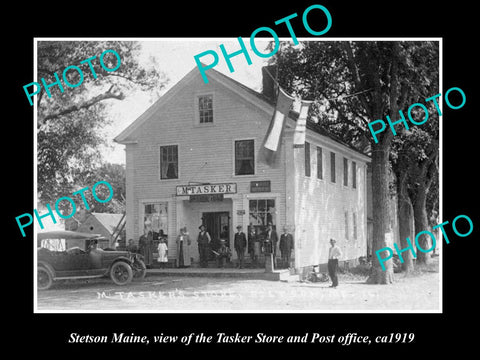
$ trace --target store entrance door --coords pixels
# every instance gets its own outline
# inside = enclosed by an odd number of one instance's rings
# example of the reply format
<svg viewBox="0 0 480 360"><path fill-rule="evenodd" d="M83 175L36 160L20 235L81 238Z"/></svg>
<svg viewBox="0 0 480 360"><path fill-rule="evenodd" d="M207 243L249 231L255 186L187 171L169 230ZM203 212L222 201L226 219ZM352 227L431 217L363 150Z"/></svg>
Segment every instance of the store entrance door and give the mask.
<svg viewBox="0 0 480 360"><path fill-rule="evenodd" d="M229 212L204 212L202 215L202 223L206 226L207 230L211 237L211 249L215 250L219 247L220 243L220 239L223 238L226 240L226 245L230 247L230 217Z"/></svg>

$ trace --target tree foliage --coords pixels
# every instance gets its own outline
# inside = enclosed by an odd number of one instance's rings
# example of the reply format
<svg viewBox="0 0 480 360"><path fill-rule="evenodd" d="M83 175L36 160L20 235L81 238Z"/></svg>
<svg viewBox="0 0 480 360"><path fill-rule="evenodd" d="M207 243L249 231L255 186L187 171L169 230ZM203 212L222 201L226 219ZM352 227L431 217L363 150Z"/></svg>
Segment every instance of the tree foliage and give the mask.
<svg viewBox="0 0 480 360"><path fill-rule="evenodd" d="M283 44L277 54L272 58L271 63L278 65L278 81L287 91L304 99L315 101L310 110L310 119L318 120L318 125L345 142L349 143L361 150L370 152L372 156L373 216L374 227L373 236L373 251L393 244L386 244L385 233L389 232L390 217L387 204L389 196L389 156L394 136L388 125L385 131L377 135L379 142L375 142L367 125L376 120L385 120L388 115L393 122L400 118L399 110L406 111L411 104L423 101L437 92L432 91L438 83L438 43L425 41L307 41L298 46ZM383 283L391 282L391 262L386 261L387 271L383 272L379 269L378 260L374 257L374 274L372 282ZM397 134L403 133L402 125L396 125Z"/></svg>
<svg viewBox="0 0 480 360"><path fill-rule="evenodd" d="M89 187L89 191L85 192L87 202L89 205L91 212L121 213L125 211L126 184L125 181L125 169L123 165L119 164L104 163L94 171L88 174L81 179L78 179L80 186L78 187ZM113 192L113 198L107 202L104 203L96 201L91 190L94 184L100 181L107 181L112 186ZM107 186L99 185L95 190L97 197L103 200L108 198L110 195L110 191Z"/></svg>
<svg viewBox="0 0 480 360"><path fill-rule="evenodd" d="M368 123L378 119L385 119L388 114L393 121L399 119L398 110L407 109L409 105L418 102L423 102L426 97L436 94L434 88L438 89L438 44L434 42L354 41L306 41L297 46L287 43L282 43L280 51L270 61L278 66L278 81L285 90L304 99L315 100L310 110L310 119L315 120L333 134L362 148L374 142L368 127ZM380 142L390 142L393 136L387 125L387 130L378 135ZM397 132L401 133L401 125L396 125Z"/></svg>
<svg viewBox="0 0 480 360"><path fill-rule="evenodd" d="M51 98L42 90L37 97L38 120L37 127L37 155L38 199L44 203L54 203L58 197L70 194L79 183L102 164L100 145L106 144L101 129L112 121L108 115L109 108L112 102L120 101L137 89L148 91L161 89L167 81L163 74L153 67L144 65L139 61L140 47L139 42L117 41L39 41L38 46L37 65L38 83L42 77L48 85L55 82L54 73L62 80L63 69L71 65L77 65L83 72L83 81L80 86L73 88L63 85L64 89L63 94L57 85L50 88ZM114 49L120 56L121 64L117 70L110 72L106 71L101 67L99 59L104 50ZM106 68L115 68L117 59L113 53L107 53L103 58ZM78 71L68 71L66 76L69 83L76 84L81 80ZM97 77L95 80L88 63L80 64L80 61L96 56L91 62Z"/></svg>

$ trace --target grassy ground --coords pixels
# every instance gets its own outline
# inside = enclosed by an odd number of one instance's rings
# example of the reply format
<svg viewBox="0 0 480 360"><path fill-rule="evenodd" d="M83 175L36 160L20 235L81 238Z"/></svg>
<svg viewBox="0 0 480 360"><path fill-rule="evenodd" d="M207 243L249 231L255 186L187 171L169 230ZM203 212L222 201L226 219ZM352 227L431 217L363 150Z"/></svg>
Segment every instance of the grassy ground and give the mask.
<svg viewBox="0 0 480 360"><path fill-rule="evenodd" d="M431 259L431 261L428 265L420 264L414 264L414 268L411 272L407 273L402 272L394 273L395 281L399 281L408 280L409 278L413 278L432 273L439 273L439 258L438 256ZM340 282L345 281L355 281L359 282L366 281L369 275L370 271L370 266L364 265L358 265L358 266L350 268L347 270L340 268L339 271L339 276ZM323 273L324 281L327 282L329 281L326 273ZM305 279L305 282L313 282L306 279Z"/></svg>

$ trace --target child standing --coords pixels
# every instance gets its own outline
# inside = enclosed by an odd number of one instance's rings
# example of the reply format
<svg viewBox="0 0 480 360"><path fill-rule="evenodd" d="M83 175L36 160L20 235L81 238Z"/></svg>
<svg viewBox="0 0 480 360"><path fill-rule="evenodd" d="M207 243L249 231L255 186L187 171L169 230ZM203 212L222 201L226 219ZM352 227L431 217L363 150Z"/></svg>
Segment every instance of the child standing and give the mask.
<svg viewBox="0 0 480 360"><path fill-rule="evenodd" d="M158 249L158 256L157 260L160 264L161 269L162 268L165 268L165 265L168 261L168 251L167 242L165 238L162 238L159 243L158 246L157 251Z"/></svg>
<svg viewBox="0 0 480 360"><path fill-rule="evenodd" d="M225 241L226 240L221 239L220 241L221 243L220 248L215 252L217 256L217 264L219 268L224 268L225 266L225 261L229 262L231 254L230 248L226 246Z"/></svg>

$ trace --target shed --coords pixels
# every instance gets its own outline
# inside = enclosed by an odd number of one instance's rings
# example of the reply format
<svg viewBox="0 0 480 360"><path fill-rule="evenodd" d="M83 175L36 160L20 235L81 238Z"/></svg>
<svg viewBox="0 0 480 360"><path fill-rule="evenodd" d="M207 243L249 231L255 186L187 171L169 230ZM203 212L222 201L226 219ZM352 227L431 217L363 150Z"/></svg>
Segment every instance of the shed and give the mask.
<svg viewBox="0 0 480 360"><path fill-rule="evenodd" d="M113 241L115 235L122 226L125 221L124 214L101 213L97 213L91 212L86 218L78 227L77 231L82 232L99 234L107 238L111 241Z"/></svg>

